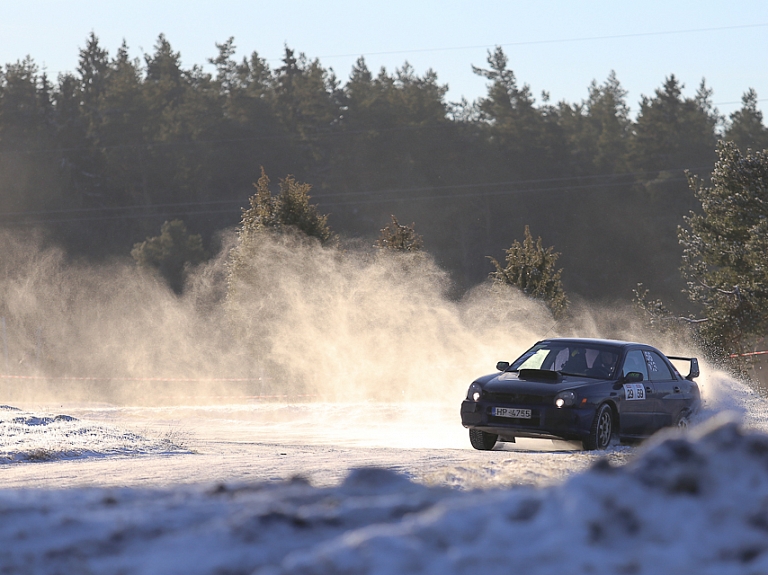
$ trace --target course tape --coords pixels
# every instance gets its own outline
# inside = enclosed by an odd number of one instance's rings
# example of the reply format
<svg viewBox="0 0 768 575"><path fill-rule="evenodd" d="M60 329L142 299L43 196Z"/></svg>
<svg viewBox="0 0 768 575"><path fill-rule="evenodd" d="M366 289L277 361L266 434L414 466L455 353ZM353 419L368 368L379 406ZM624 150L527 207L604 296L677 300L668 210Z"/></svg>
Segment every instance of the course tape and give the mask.
<svg viewBox="0 0 768 575"><path fill-rule="evenodd" d="M768 354L768 351L757 351L753 352L749 352L738 354L730 354L729 357L732 358L741 357L745 357L759 355L764 355Z"/></svg>
<svg viewBox="0 0 768 575"><path fill-rule="evenodd" d="M163 396L156 396L156 399L230 399L234 398L241 399L266 399L299 398L316 398L322 396L315 394L284 394L282 395L175 395L171 396L167 395Z"/></svg>

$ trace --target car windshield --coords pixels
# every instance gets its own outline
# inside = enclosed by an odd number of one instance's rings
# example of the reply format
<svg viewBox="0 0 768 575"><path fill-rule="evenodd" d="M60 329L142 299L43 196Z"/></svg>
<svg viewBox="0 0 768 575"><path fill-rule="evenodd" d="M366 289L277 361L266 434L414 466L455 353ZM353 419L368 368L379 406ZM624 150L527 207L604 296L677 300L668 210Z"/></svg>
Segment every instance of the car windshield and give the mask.
<svg viewBox="0 0 768 575"><path fill-rule="evenodd" d="M619 355L617 348L580 342L550 342L538 344L526 352L510 366L509 371L518 371L522 369L539 369L559 372L565 375L573 375L594 378L609 378L614 375Z"/></svg>

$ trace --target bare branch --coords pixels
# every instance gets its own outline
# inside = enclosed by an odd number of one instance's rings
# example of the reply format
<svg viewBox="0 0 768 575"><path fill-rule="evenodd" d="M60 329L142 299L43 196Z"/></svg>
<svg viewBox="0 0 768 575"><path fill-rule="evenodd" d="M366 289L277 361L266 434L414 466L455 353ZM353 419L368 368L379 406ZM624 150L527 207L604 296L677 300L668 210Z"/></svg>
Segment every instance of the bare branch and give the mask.
<svg viewBox="0 0 768 575"><path fill-rule="evenodd" d="M715 288L705 284L700 278L699 280L698 280L700 284L707 289L718 292L725 295L735 295L741 301L741 294L740 289L738 284L734 286L733 290L729 291L719 288Z"/></svg>
<svg viewBox="0 0 768 575"><path fill-rule="evenodd" d="M663 318L655 318L659 321L671 321L669 320L685 322L692 324L698 324L703 323L709 321L709 318L697 318L675 317L665 317Z"/></svg>

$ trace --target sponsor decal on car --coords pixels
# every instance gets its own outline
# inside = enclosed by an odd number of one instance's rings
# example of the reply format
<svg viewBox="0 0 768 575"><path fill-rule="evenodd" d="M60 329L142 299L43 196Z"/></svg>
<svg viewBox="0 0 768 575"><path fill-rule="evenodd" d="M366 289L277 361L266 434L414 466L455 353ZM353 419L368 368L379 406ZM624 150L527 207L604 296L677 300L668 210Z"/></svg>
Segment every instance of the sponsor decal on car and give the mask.
<svg viewBox="0 0 768 575"><path fill-rule="evenodd" d="M648 351L644 351L644 354L649 371L654 372L658 372L658 368L652 354Z"/></svg>

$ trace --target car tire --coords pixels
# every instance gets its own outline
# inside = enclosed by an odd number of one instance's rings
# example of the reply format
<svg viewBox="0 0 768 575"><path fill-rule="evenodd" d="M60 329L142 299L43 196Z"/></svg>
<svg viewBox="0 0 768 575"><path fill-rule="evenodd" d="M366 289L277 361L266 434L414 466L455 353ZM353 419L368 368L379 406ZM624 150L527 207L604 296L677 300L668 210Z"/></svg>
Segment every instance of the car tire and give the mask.
<svg viewBox="0 0 768 575"><path fill-rule="evenodd" d="M494 434L487 433L477 429L470 429L469 434L471 445L478 450L491 450L495 446L498 436Z"/></svg>
<svg viewBox="0 0 768 575"><path fill-rule="evenodd" d="M597 410L591 427L589 436L583 443L585 450L604 450L609 446L613 433L613 414L609 405L603 404Z"/></svg>

